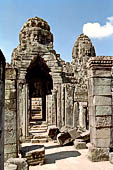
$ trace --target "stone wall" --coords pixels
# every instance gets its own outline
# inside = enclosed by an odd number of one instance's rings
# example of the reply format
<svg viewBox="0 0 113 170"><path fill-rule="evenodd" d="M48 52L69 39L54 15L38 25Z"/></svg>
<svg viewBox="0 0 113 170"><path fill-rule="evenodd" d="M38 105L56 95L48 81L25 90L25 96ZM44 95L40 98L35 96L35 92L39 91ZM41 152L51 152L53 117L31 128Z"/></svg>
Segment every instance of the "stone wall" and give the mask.
<svg viewBox="0 0 113 170"><path fill-rule="evenodd" d="M3 170L4 168L3 169L4 165L4 124L5 110L4 106L5 100L4 101L5 97L5 59L1 50L0 51L0 170Z"/></svg>
<svg viewBox="0 0 113 170"><path fill-rule="evenodd" d="M17 73L16 69L13 68L7 65L6 67L5 74L6 72L5 87L5 121L4 144L4 150L5 156L4 154L5 160L5 162L8 158L12 157L16 157L18 152L17 151Z"/></svg>
<svg viewBox="0 0 113 170"><path fill-rule="evenodd" d="M112 144L113 142L113 137L111 134L111 133L113 130L113 123L112 119L113 115L112 110L112 97L111 88L112 72L113 57L98 56L98 57L91 58L89 61L89 69L90 67L89 76L89 91L88 89L89 95L89 112L90 132L90 136L91 140L92 148L89 149L90 153L90 154L89 158L93 161L108 160L108 154L111 142Z"/></svg>

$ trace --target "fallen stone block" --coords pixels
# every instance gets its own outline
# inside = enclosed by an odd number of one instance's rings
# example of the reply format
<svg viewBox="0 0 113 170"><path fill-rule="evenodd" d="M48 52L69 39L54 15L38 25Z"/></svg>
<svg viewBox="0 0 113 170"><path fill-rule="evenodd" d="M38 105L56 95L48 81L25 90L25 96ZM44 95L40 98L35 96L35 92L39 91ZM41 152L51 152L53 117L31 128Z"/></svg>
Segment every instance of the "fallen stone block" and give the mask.
<svg viewBox="0 0 113 170"><path fill-rule="evenodd" d="M62 133L68 132L68 128L65 126L63 126L60 130L61 134Z"/></svg>
<svg viewBox="0 0 113 170"><path fill-rule="evenodd" d="M27 159L27 162L29 166L39 165L43 165L45 160L45 149L44 145L34 145L30 146L27 146L20 148L20 152L22 156L23 157Z"/></svg>
<svg viewBox="0 0 113 170"><path fill-rule="evenodd" d="M68 132L73 140L79 137L80 137L80 135L81 133L76 130L78 129L75 128L73 129L68 130Z"/></svg>
<svg viewBox="0 0 113 170"><path fill-rule="evenodd" d="M28 170L29 168L27 163L27 159L25 158L9 158L6 163L10 165L11 163L11 165L16 165L15 168L17 165L17 169L20 170ZM11 166L13 167L15 166Z"/></svg>
<svg viewBox="0 0 113 170"><path fill-rule="evenodd" d="M80 137L77 137L77 139L83 139L85 143L86 142L90 142L90 133L87 129L87 131L80 134Z"/></svg>
<svg viewBox="0 0 113 170"><path fill-rule="evenodd" d="M74 147L77 149L86 149L87 147L86 146L86 142L82 142L84 141L77 139L79 140L75 139L74 143Z"/></svg>
<svg viewBox="0 0 113 170"><path fill-rule="evenodd" d="M110 163L112 163L113 165L113 152L109 152L109 159Z"/></svg>
<svg viewBox="0 0 113 170"><path fill-rule="evenodd" d="M59 127L51 126L49 127L48 128L48 135L51 139L56 140L57 136L60 132L58 128Z"/></svg>
<svg viewBox="0 0 113 170"><path fill-rule="evenodd" d="M57 140L58 144L62 146L63 145L67 144L73 141L73 140L68 132L64 133L59 133L57 136Z"/></svg>
<svg viewBox="0 0 113 170"><path fill-rule="evenodd" d="M4 170L17 170L17 165L11 164L9 163L5 163L4 166Z"/></svg>

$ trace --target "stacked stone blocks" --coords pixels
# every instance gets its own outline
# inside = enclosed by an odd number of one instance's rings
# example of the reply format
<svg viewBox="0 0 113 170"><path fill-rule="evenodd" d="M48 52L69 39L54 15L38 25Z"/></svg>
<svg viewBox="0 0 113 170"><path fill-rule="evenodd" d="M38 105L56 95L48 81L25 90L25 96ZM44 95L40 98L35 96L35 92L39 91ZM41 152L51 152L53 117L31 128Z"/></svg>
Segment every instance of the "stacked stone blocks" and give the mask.
<svg viewBox="0 0 113 170"><path fill-rule="evenodd" d="M89 112L90 132L90 136L91 140L92 148L90 146L89 152L90 152L92 152L92 156L91 153L89 155L89 157L94 161L99 161L99 159L108 160L109 153L108 155L110 144L111 144L111 140L113 140L111 135L111 131L113 127L112 116L113 118L112 111L112 102L111 83L111 77L112 79L111 71L113 59L112 57L108 57L100 56L99 57L95 57L90 59L89 62L89 91L88 95L89 97ZM99 154L102 156L98 157L98 155ZM96 149L94 153L94 148ZM100 151L99 149L100 147Z"/></svg>

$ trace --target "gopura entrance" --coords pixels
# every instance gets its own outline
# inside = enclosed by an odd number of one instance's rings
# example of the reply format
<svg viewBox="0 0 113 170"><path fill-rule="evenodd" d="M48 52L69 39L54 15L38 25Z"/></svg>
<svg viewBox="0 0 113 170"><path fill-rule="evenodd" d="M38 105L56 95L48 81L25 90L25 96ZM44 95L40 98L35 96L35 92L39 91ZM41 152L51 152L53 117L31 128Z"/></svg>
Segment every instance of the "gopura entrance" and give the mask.
<svg viewBox="0 0 113 170"><path fill-rule="evenodd" d="M30 108L30 113L29 120L30 122L35 121L46 121L46 95L50 95L53 88L53 84L52 79L49 73L50 71L50 70L41 57L36 57L31 63L28 69L26 76L26 81L28 85L29 93L29 97L30 105L29 110Z"/></svg>

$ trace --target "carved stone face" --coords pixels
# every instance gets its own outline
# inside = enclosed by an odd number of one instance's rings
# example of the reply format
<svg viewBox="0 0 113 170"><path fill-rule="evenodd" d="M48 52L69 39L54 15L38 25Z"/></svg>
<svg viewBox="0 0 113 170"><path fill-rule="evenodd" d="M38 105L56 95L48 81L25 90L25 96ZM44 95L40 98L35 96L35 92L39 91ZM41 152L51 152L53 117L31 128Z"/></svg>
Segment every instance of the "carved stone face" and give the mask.
<svg viewBox="0 0 113 170"><path fill-rule="evenodd" d="M53 35L50 31L50 28L47 22L37 17L35 18L29 19L27 23L25 23L21 31L19 36L20 44L28 46L29 45L33 45L38 43L43 45L47 45L47 46L51 44L52 43L53 45Z"/></svg>

